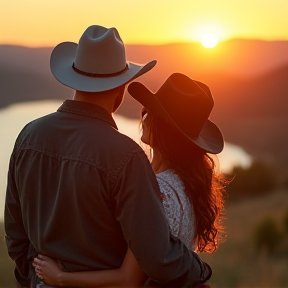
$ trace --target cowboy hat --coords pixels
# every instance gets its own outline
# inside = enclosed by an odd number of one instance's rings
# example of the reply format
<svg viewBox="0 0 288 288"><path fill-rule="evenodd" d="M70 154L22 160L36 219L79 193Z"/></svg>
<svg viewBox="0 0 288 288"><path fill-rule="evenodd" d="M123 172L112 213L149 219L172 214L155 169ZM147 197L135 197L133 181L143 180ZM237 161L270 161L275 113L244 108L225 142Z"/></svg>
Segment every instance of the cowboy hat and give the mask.
<svg viewBox="0 0 288 288"><path fill-rule="evenodd" d="M59 44L53 49L50 60L50 67L53 74L58 81L67 86L76 90L90 92L99 92L113 89L129 82L152 69L157 62L154 60L142 65L126 61L125 47L116 28L107 28L96 25L92 25L86 29L80 39L78 44L71 42L64 42Z"/></svg>
<svg viewBox="0 0 288 288"><path fill-rule="evenodd" d="M206 84L191 79L187 76L180 73L173 73L163 84L156 93L152 92L139 82L132 82L128 87L128 93L134 98L155 115L161 118L178 130L194 143L206 151L213 154L219 153L223 150L224 142L222 134L218 127L208 119L214 105L213 97L209 88Z"/></svg>

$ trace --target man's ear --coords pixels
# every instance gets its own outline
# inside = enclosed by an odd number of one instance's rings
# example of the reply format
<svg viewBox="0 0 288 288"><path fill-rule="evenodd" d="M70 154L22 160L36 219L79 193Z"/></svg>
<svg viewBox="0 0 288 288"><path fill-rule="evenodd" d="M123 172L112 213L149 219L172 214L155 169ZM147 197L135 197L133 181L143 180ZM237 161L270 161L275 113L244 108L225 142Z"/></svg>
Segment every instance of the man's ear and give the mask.
<svg viewBox="0 0 288 288"><path fill-rule="evenodd" d="M118 90L114 103L112 111L112 113L115 113L121 105L123 101L126 88L126 85L123 85L119 87Z"/></svg>

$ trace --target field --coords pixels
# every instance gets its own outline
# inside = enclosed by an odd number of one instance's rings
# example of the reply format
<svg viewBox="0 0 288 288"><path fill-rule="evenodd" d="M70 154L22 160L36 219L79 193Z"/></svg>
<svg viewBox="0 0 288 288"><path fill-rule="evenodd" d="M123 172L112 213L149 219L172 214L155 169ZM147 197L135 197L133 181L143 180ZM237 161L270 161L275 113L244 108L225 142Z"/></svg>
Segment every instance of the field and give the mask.
<svg viewBox="0 0 288 288"><path fill-rule="evenodd" d="M213 275L210 281L211 288L280 288L288 287L288 235L284 236L281 246L280 252L271 256L265 250L258 254L254 244L254 236L255 228L263 219L270 218L274 219L277 224L279 229L282 229L283 216L288 209L288 191L281 190L270 193L260 198L250 199L228 205L227 210L227 219L225 222L227 228L228 238L226 242L220 245L219 250L211 255L201 255L202 259L211 265L213 271ZM0 237L0 288L13 288L13 263L8 258L5 247L3 224L1 224Z"/></svg>
<svg viewBox="0 0 288 288"><path fill-rule="evenodd" d="M254 239L255 229L263 220L269 218L274 219L279 230L283 229L283 217L288 209L288 191L278 191L258 198L245 200L231 205L227 207L227 219L225 223L227 228L228 237L226 242L220 245L219 249L213 255L201 255L201 258L211 265L213 270L213 274L210 284L212 288L276 288L288 287L288 237L282 239L281 246L278 251L281 251L270 256L265 250L259 253L256 248Z"/></svg>

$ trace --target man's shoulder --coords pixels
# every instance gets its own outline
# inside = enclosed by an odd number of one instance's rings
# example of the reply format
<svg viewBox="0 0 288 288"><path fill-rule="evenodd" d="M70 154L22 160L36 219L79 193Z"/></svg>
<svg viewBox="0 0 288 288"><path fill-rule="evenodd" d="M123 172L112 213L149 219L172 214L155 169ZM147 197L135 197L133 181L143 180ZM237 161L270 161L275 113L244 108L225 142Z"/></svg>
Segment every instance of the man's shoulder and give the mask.
<svg viewBox="0 0 288 288"><path fill-rule="evenodd" d="M147 157L144 151L140 145L131 138L128 136L119 132L120 131L115 130L113 133L110 144L112 145L112 147L109 144L110 148L110 149L114 149L113 150L112 154L121 154L122 156L123 157L128 159L132 157L136 154L141 155L140 157L144 156L145 158Z"/></svg>
<svg viewBox="0 0 288 288"><path fill-rule="evenodd" d="M123 144L126 148L126 149L131 150L135 150L144 152L140 145L131 138L128 136L117 131L115 136L118 142Z"/></svg>
<svg viewBox="0 0 288 288"><path fill-rule="evenodd" d="M51 120L58 114L55 112L48 114L32 120L25 125L22 130L23 131L35 128L41 125L41 126L45 124L46 123L51 123Z"/></svg>
<svg viewBox="0 0 288 288"><path fill-rule="evenodd" d="M51 123L52 118L56 116L54 115L57 113L53 112L55 113L48 114L32 120L24 125L20 132L18 136L18 138L20 138L26 135L31 132L36 130L36 133L38 129L42 130L45 126L45 123L49 124L50 123Z"/></svg>

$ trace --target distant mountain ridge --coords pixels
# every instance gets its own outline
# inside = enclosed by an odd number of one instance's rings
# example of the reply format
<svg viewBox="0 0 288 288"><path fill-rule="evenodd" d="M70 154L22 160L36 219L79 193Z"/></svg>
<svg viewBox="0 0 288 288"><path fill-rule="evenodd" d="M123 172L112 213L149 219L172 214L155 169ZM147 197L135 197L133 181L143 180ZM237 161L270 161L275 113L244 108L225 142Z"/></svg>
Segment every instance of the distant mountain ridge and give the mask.
<svg viewBox="0 0 288 288"><path fill-rule="evenodd" d="M128 45L126 49L128 61L143 63L157 58L158 63L150 72L137 79L155 91L172 72L180 72L186 74L192 78L207 83L211 89L216 103L210 119L218 124L221 129L227 141L244 147L252 156L270 161L275 161L288 167L288 137L287 133L288 115L286 111L288 106L288 41L279 41L273 42L237 39L220 43L218 48L214 50L205 49L196 43L179 43L153 46L145 45ZM72 90L60 84L51 74L49 64L52 47L36 48L31 48L7 45L0 45L0 108L13 103L33 100L52 99L66 99L72 96ZM126 95L123 105L117 113L134 118L139 116L140 105L130 95Z"/></svg>

